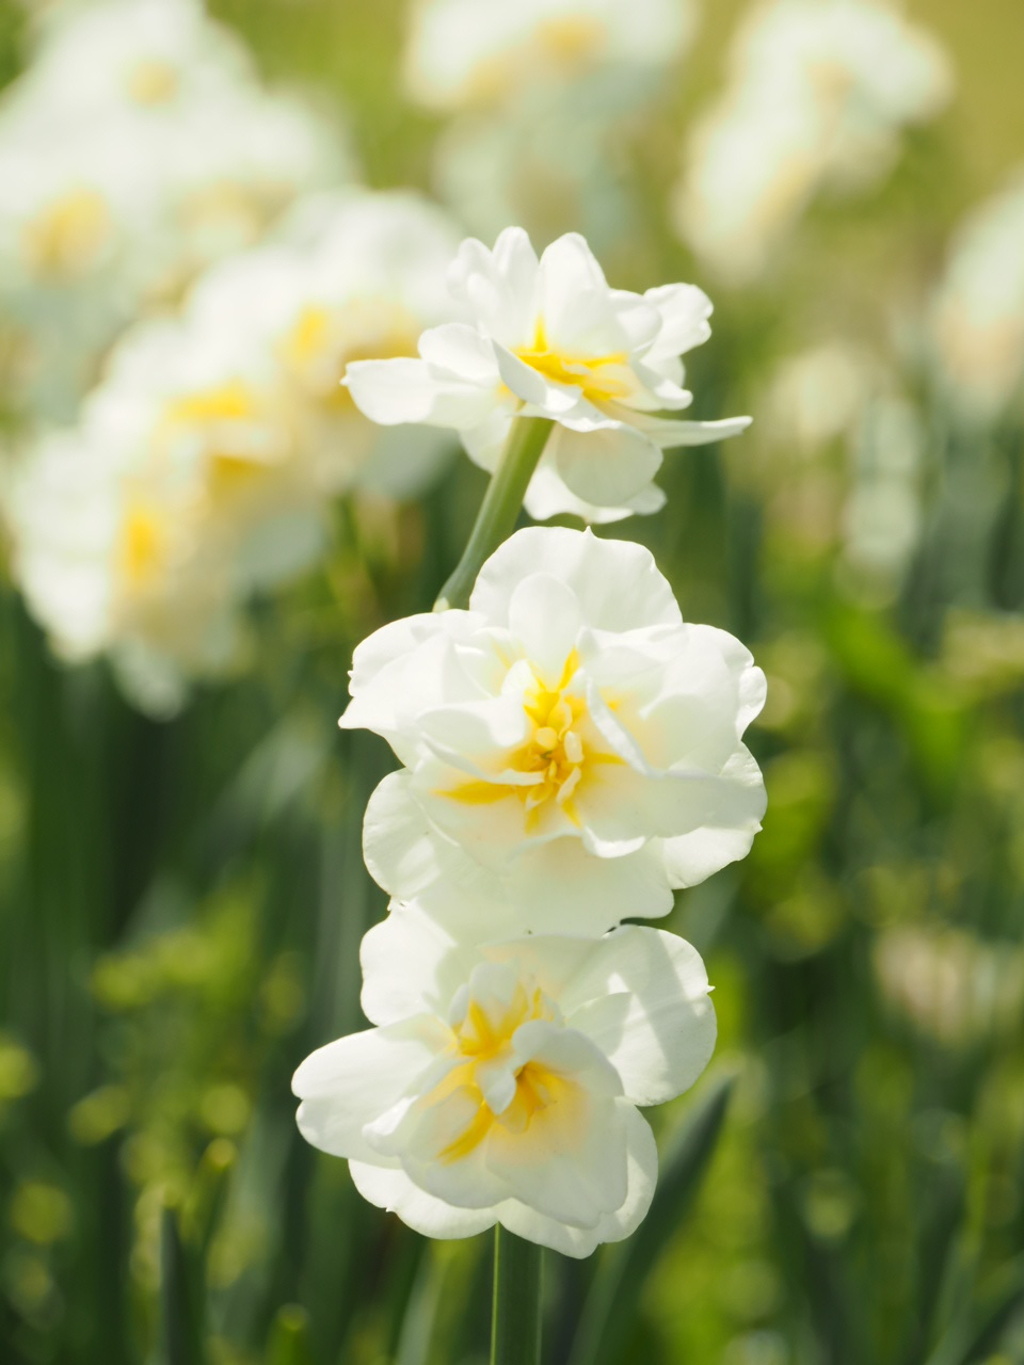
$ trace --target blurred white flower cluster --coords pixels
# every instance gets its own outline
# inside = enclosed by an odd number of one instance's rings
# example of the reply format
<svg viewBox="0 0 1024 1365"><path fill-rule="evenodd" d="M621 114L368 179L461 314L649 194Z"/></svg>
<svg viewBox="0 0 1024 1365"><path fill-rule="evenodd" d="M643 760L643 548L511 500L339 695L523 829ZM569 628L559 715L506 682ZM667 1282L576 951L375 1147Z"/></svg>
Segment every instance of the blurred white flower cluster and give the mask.
<svg viewBox="0 0 1024 1365"><path fill-rule="evenodd" d="M997 418L1015 400L1019 403L1024 385L1024 178L1019 175L1006 189L975 209L960 229L953 246L947 272L933 304L932 330L941 373L960 410L977 421Z"/></svg>
<svg viewBox="0 0 1024 1365"><path fill-rule="evenodd" d="M435 189L470 229L490 239L509 222L522 222L541 235L550 236L577 225L600 247L626 238L634 210L612 148L629 117L658 96L670 67L683 55L695 27L696 5L690 0L530 0L510 5L503 0L421 0L415 5L404 58L408 97L431 110L454 116L437 143L434 162Z"/></svg>
<svg viewBox="0 0 1024 1365"><path fill-rule="evenodd" d="M692 26L693 12L685 0L639 0L626 7L618 0L525 0L512 6L499 0L419 0L414 9L406 60L407 82L411 94L428 107L450 111L472 106L510 104L526 86L566 82L603 65L626 63L649 68L658 66L680 49Z"/></svg>
<svg viewBox="0 0 1024 1365"><path fill-rule="evenodd" d="M908 22L884 0L758 0L734 42L727 91L691 135L684 177L676 193L677 230L705 264L730 283L750 283L768 268L793 225L821 191L858 192L876 183L890 171L899 154L903 126L923 122L937 114L952 94L952 74L944 52L929 34Z"/></svg>
<svg viewBox="0 0 1024 1365"><path fill-rule="evenodd" d="M143 321L123 335L75 427L44 433L20 460L8 499L16 573L30 605L63 657L76 660L109 653L128 693L148 711L167 714L180 706L189 676L219 672L238 662L242 643L241 605L252 590L277 585L309 565L323 547L329 499L363 477L377 490L400 495L416 491L445 451L444 437L435 431L411 432L400 447L359 413L339 383L347 362L358 355L411 352L420 329L444 318L449 307L440 281L457 241L443 213L413 194L351 191L301 200L276 240L211 268L195 285L180 316Z"/></svg>
<svg viewBox="0 0 1024 1365"><path fill-rule="evenodd" d="M36 50L25 73L5 92L0 109L0 300L20 334L21 394L44 416L66 420L94 375L98 356L122 325L153 301L173 299L202 266L253 243L298 193L335 182L347 169L336 130L296 99L264 90L245 47L230 32L209 19L200 0L103 0L90 6L56 7L38 26Z"/></svg>

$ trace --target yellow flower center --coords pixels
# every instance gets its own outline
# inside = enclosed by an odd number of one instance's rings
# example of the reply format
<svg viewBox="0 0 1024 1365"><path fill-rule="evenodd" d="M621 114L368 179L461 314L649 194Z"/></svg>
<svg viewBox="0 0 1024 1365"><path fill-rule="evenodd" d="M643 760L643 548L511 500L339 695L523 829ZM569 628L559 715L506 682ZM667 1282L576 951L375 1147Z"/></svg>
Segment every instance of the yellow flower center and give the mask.
<svg viewBox="0 0 1024 1365"><path fill-rule="evenodd" d="M523 804L527 834L537 830L545 814L557 806L576 827L583 823L573 800L589 771L601 765L620 764L625 761L612 752L594 748L592 741L583 739L589 715L584 697L567 690L579 666L579 656L574 649L568 656L557 684L552 689L541 680L538 669L528 664L533 680L523 693L523 708L532 728L528 741L509 754L505 768L532 776L534 781L522 784L474 779L444 790L440 793L467 805L486 805L514 796Z"/></svg>
<svg viewBox="0 0 1024 1365"><path fill-rule="evenodd" d="M171 436L189 428L203 442L209 494L214 501L231 496L275 468L275 461L266 459L266 452L259 447L260 437L266 435L268 415L259 393L240 378L178 397L167 404L164 414L164 433Z"/></svg>
<svg viewBox="0 0 1024 1365"><path fill-rule="evenodd" d="M170 102L178 92L180 81L178 70L171 64L156 58L138 60L129 71L126 83L128 95L136 103L146 106L152 106Z"/></svg>
<svg viewBox="0 0 1024 1365"><path fill-rule="evenodd" d="M539 682L524 698L524 710L535 726L531 739L513 756L511 766L519 771L540 774L540 783L516 789L521 793L528 813L550 800L571 810L571 798L581 780L586 754L578 726L587 713L583 698L564 695L564 687L576 669L578 661L574 652L566 662L563 678L556 689L550 691Z"/></svg>
<svg viewBox="0 0 1024 1365"><path fill-rule="evenodd" d="M590 15L578 14L548 19L540 24L537 31L537 41L543 53L561 66L569 68L581 66L593 59L607 44L609 37L607 26L600 20Z"/></svg>
<svg viewBox="0 0 1024 1365"><path fill-rule="evenodd" d="M150 588L162 572L166 564L169 537L164 520L154 506L137 503L129 505L121 528L117 553L118 571L130 591L137 592Z"/></svg>
<svg viewBox="0 0 1024 1365"><path fill-rule="evenodd" d="M242 381L236 379L217 386L175 399L167 407L168 420L175 423L199 425L214 422L244 420L254 416L255 404L250 388Z"/></svg>
<svg viewBox="0 0 1024 1365"><path fill-rule="evenodd" d="M60 281L83 275L92 267L103 250L110 236L112 221L106 202L96 190L80 188L70 192L51 203L40 215L26 225L23 231L23 249L30 269L40 277Z"/></svg>
<svg viewBox="0 0 1024 1365"><path fill-rule="evenodd" d="M480 1072L512 1062L512 1039L519 1026L531 1020L559 1021L559 1010L538 987L528 990L520 981L507 1005L495 1011L471 997L463 1020L454 1030L455 1047L465 1060L448 1074L432 1097L438 1101L459 1090L470 1096L477 1108L461 1134L438 1154L441 1161L453 1162L468 1156L498 1124L509 1134L524 1133L538 1114L570 1098L576 1089L572 1082L534 1059L514 1069L515 1090L511 1100L496 1113L485 1097L485 1082Z"/></svg>
<svg viewBox="0 0 1024 1365"><path fill-rule="evenodd" d="M542 319L537 323L532 346L515 349L518 358L553 382L579 388L589 401L598 403L627 398L633 389L628 368L628 356L624 351L598 356L573 356L551 349Z"/></svg>
<svg viewBox="0 0 1024 1365"><path fill-rule="evenodd" d="M420 328L418 322L403 305L385 298L368 297L350 300L338 307L310 304L303 309L279 343L278 352L283 363L296 380L332 409L355 410L347 388L341 385L347 363L357 360L415 356Z"/></svg>
<svg viewBox="0 0 1024 1365"><path fill-rule="evenodd" d="M196 255L203 259L232 250L241 249L259 236L266 221L287 199L287 187L263 184L257 188L225 179L208 185L187 196L178 209L182 229L191 241Z"/></svg>

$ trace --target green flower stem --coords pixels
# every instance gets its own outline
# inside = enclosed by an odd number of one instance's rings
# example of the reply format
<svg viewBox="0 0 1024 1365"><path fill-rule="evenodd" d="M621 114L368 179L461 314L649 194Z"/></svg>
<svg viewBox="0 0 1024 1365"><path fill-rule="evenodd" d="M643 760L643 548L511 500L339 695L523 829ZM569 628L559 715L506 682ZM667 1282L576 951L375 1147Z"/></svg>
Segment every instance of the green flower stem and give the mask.
<svg viewBox="0 0 1024 1365"><path fill-rule="evenodd" d="M541 1365L541 1289L542 1247L519 1238L507 1231L500 1224L495 1227L493 1308L490 1365Z"/></svg>
<svg viewBox="0 0 1024 1365"><path fill-rule="evenodd" d="M512 533L530 480L536 468L554 423L550 419L521 417L514 421L498 465L489 485L461 560L442 590L435 604L434 610L467 607L472 589L482 564Z"/></svg>

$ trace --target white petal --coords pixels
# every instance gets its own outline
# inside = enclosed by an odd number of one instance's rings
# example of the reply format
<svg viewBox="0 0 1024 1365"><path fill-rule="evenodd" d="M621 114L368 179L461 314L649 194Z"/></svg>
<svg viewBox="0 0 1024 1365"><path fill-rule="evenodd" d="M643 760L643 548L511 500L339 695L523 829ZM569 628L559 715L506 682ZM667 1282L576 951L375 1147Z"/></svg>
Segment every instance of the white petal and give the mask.
<svg viewBox="0 0 1024 1365"><path fill-rule="evenodd" d="M680 623L681 615L670 586L660 573L649 550L632 542L600 540L591 534L562 528L524 528L508 539L481 568L471 599L471 609L497 625L507 626L510 601L517 583L536 572L549 573L569 585L580 604L585 622L592 628L619 632L662 623Z"/></svg>
<svg viewBox="0 0 1024 1365"><path fill-rule="evenodd" d="M626 330L617 318L610 291L601 268L584 238L576 233L568 233L552 242L542 254L539 271L540 310L549 344L554 350L570 355L597 355L610 354L626 349L629 339Z"/></svg>
<svg viewBox="0 0 1024 1365"><path fill-rule="evenodd" d="M561 838L526 851L504 871L503 880L517 925L537 933L576 933L596 936L627 918L646 918L667 915L673 907L673 898L663 860L647 848L616 858L599 858L587 852L579 838Z"/></svg>
<svg viewBox="0 0 1024 1365"><path fill-rule="evenodd" d="M580 605L573 591L560 579L548 573L535 573L524 579L515 588L509 603L509 630L522 644L527 657L550 687L557 687L568 657L575 646L582 622Z"/></svg>
<svg viewBox="0 0 1024 1365"><path fill-rule="evenodd" d="M757 765L747 751L743 750L734 761L734 772L718 807L710 806L705 815L706 822L689 833L665 839L659 845L667 877L673 887L682 888L696 885L725 866L746 856L757 832L766 806L766 795Z"/></svg>
<svg viewBox="0 0 1024 1365"><path fill-rule="evenodd" d="M470 973L477 958L472 950L457 942L436 920L419 909L393 904L386 919L370 929L363 939L360 950L363 979L361 1006L367 1017L375 1024L387 1025L427 1011L446 1019L452 998Z"/></svg>
<svg viewBox="0 0 1024 1365"><path fill-rule="evenodd" d="M475 238L464 241L449 272L449 286L455 298L465 303L473 317L488 335L508 346L529 345L531 340L536 309L535 294L538 262L528 237L523 228L506 228L500 235L492 252Z"/></svg>
<svg viewBox="0 0 1024 1365"><path fill-rule="evenodd" d="M422 423L461 430L479 425L487 416L498 400L497 384L453 377L420 359L397 358L384 360L354 361L347 366L345 381L356 404L366 416L382 425L405 423Z"/></svg>
<svg viewBox="0 0 1024 1365"><path fill-rule="evenodd" d="M659 336L663 329L663 320L659 309L647 295L642 296L629 291L611 290L610 297L615 315L627 338L627 345L630 352L645 352Z"/></svg>
<svg viewBox="0 0 1024 1365"><path fill-rule="evenodd" d="M473 939L518 932L517 922L510 918L499 878L431 826L423 810L410 793L410 773L403 771L388 775L371 796L364 825L364 856L371 875L386 891L403 901L419 898L426 910L456 933Z"/></svg>
<svg viewBox="0 0 1024 1365"><path fill-rule="evenodd" d="M480 424L460 432L460 439L471 460L482 468L490 472L495 470L505 446L516 412L522 404L510 392L502 404L496 406Z"/></svg>
<svg viewBox="0 0 1024 1365"><path fill-rule="evenodd" d="M739 435L750 426L752 419L746 416L712 421L686 421L654 418L639 414L631 414L631 418L661 450L711 444Z"/></svg>
<svg viewBox="0 0 1024 1365"><path fill-rule="evenodd" d="M354 697L375 684L382 669L396 660L405 658L427 640L447 632L449 618L432 613L421 613L391 622L374 632L357 645L354 652L350 689Z"/></svg>
<svg viewBox="0 0 1024 1365"><path fill-rule="evenodd" d="M491 1227L498 1221L496 1209L465 1209L452 1206L418 1188L403 1170L352 1160L350 1167L352 1179L361 1195L371 1203L396 1214L410 1227L424 1236L447 1239L456 1239L474 1235Z"/></svg>
<svg viewBox="0 0 1024 1365"><path fill-rule="evenodd" d="M624 1101L619 1101L625 1112L627 1147L627 1192L623 1204L613 1213L604 1215L593 1229L582 1229L570 1227L514 1201L503 1204L496 1210L498 1222L516 1235L576 1258L588 1256L602 1243L620 1241L632 1234L649 1210L657 1180L657 1149L649 1126L639 1112Z"/></svg>
<svg viewBox="0 0 1024 1365"><path fill-rule="evenodd" d="M585 501L601 506L622 506L648 486L662 464L662 456L656 443L633 425L623 422L596 431L579 432L560 425L555 429L550 440L551 456L560 476L571 491Z"/></svg>
<svg viewBox="0 0 1024 1365"><path fill-rule="evenodd" d="M597 1227L602 1217L615 1212L626 1199L627 1186L625 1105L612 1098L587 1094L581 1100L586 1112L578 1120L585 1127L578 1135L572 1131L576 1123L567 1124L568 1132L563 1132L555 1117L561 1102L535 1115L525 1133L507 1137L500 1125L496 1125L487 1146L488 1167L500 1178L510 1197L559 1222L584 1229Z"/></svg>
<svg viewBox="0 0 1024 1365"><path fill-rule="evenodd" d="M634 513L644 515L657 512L665 505L666 497L660 488L650 485L621 507L599 507L578 497L569 490L552 465L542 462L530 483L524 502L526 510L535 521L543 521L558 515L571 514L591 524L607 524L624 519Z"/></svg>
<svg viewBox="0 0 1024 1365"><path fill-rule="evenodd" d="M711 303L706 294L694 285L678 283L648 289L643 297L658 310L662 321L661 329L651 350L658 355L678 356L707 341L712 331L708 319L713 311Z"/></svg>
<svg viewBox="0 0 1024 1365"><path fill-rule="evenodd" d="M419 341L420 356L433 367L446 371L451 375L480 386L498 386L500 379L493 342L475 328L461 323L448 323L425 331Z"/></svg>
<svg viewBox="0 0 1024 1365"><path fill-rule="evenodd" d="M456 646L460 636L478 625L467 613L459 611L420 615L391 623L370 636L356 649L350 687L353 698L338 724L345 728L368 728L386 738L404 764L415 764L418 749L417 724L420 711L447 701L471 700L479 697L481 688L466 672Z"/></svg>
<svg viewBox="0 0 1024 1365"><path fill-rule="evenodd" d="M332 1155L373 1159L374 1153L363 1136L363 1129L417 1084L417 1079L433 1065L438 1050L445 1042L436 1035L437 1022L423 1017L384 1029L373 1029L343 1037L318 1049L301 1063L291 1082L295 1093L302 1101L296 1118L301 1132L311 1144Z"/></svg>
<svg viewBox="0 0 1024 1365"><path fill-rule="evenodd" d="M692 1086L711 1058L716 1038L716 1025L704 963L694 948L679 936L649 928L625 925L598 942L576 973L565 980L559 997L568 1025L592 1039L619 1072L627 1098L637 1105L664 1103Z"/></svg>

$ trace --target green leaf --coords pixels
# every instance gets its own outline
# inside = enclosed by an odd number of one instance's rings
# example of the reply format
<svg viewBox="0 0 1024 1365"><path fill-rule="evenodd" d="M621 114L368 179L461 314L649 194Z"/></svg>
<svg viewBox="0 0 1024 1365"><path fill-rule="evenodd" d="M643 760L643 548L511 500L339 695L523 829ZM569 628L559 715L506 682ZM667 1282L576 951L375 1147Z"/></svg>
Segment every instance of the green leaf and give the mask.
<svg viewBox="0 0 1024 1365"><path fill-rule="evenodd" d="M162 1212L161 1232L160 1281L160 1365L202 1365L206 1358L204 1340L202 1304L202 1280L199 1263L183 1242L176 1208L165 1206Z"/></svg>
<svg viewBox="0 0 1024 1365"><path fill-rule="evenodd" d="M649 1275L669 1241L677 1233L706 1172L720 1136L735 1078L731 1075L718 1080L690 1115L661 1164L658 1188L649 1214L633 1236L607 1253L584 1304L569 1365L610 1365L619 1357L627 1341L637 1303Z"/></svg>
<svg viewBox="0 0 1024 1365"><path fill-rule="evenodd" d="M999 1347L1003 1336L1017 1314L1024 1306L1024 1257L1020 1257L1004 1267L993 1287L982 1302L981 1312L976 1308L969 1318L954 1324L944 1336L928 1360L926 1365L979 1365Z"/></svg>
<svg viewBox="0 0 1024 1365"><path fill-rule="evenodd" d="M266 1357L267 1365L313 1365L314 1358L311 1343L308 1314L300 1305L288 1304L281 1307L276 1314L270 1332Z"/></svg>

